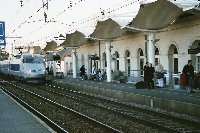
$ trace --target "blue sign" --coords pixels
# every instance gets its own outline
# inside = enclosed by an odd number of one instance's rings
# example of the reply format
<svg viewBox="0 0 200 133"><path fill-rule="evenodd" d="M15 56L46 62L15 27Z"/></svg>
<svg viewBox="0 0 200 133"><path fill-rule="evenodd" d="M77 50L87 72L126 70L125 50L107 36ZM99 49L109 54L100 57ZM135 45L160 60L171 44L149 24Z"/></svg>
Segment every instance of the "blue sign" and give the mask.
<svg viewBox="0 0 200 133"><path fill-rule="evenodd" d="M0 21L0 46L3 45L5 46L6 45L5 36L5 22L1 21Z"/></svg>

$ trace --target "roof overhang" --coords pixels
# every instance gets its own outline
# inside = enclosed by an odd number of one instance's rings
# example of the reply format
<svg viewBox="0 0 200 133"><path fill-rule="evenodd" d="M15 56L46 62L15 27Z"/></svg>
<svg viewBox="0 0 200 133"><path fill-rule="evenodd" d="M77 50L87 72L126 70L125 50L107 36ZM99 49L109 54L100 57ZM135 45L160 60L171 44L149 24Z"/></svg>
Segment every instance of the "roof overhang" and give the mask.
<svg viewBox="0 0 200 133"><path fill-rule="evenodd" d="M90 36L91 39L98 40L112 40L117 38L121 36L122 36L122 35L125 31L126 30L122 29L120 25L116 22L110 18L104 21L98 21L96 27L94 31Z"/></svg>
<svg viewBox="0 0 200 133"><path fill-rule="evenodd" d="M86 39L84 34L78 31L73 32L75 33L67 34L66 37L65 41L59 46L68 47L78 47L86 43L87 41L87 39Z"/></svg>
<svg viewBox="0 0 200 133"><path fill-rule="evenodd" d="M44 47L44 51L54 51L57 47L57 43L56 42L52 40L51 42L47 42L47 44L45 48Z"/></svg>
<svg viewBox="0 0 200 133"><path fill-rule="evenodd" d="M181 8L167 0L157 0L157 1L150 3L141 5L138 13L135 18L134 18L129 26L131 27L135 27L141 29L154 30L158 30L164 28L165 28L174 22L183 12Z"/></svg>

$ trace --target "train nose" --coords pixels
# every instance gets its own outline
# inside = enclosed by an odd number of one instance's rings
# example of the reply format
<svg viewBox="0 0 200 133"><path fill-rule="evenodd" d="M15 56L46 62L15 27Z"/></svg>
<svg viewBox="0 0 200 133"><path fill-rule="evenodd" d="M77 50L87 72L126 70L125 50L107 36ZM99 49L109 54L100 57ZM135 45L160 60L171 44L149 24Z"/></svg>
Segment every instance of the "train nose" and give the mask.
<svg viewBox="0 0 200 133"><path fill-rule="evenodd" d="M36 70L29 70L29 72L36 72Z"/></svg>

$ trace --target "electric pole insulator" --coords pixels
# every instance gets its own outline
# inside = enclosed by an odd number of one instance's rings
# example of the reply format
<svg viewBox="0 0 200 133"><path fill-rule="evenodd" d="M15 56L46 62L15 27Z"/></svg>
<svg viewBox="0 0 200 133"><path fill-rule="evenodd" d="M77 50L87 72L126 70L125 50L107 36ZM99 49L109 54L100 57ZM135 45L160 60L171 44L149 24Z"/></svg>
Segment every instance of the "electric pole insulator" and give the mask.
<svg viewBox="0 0 200 133"><path fill-rule="evenodd" d="M22 8L23 4L23 0L20 0L21 6Z"/></svg>

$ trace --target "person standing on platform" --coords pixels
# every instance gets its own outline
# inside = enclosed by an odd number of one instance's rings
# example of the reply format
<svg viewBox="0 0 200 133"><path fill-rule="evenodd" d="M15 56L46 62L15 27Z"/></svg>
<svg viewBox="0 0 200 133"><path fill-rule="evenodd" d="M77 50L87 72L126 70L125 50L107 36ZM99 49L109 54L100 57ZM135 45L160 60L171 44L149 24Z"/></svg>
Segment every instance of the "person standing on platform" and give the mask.
<svg viewBox="0 0 200 133"><path fill-rule="evenodd" d="M156 77L158 81L158 87L162 87L160 88L164 87L164 83L163 78L164 78L163 67L160 63L159 64L157 60L155 63L155 69Z"/></svg>
<svg viewBox="0 0 200 133"><path fill-rule="evenodd" d="M149 62L146 62L146 63L143 69L144 71L144 82L146 87L148 88L149 86Z"/></svg>
<svg viewBox="0 0 200 133"><path fill-rule="evenodd" d="M144 67L144 82L146 87L149 88L154 88L154 83L153 79L155 70L154 69L154 68L151 63L147 62L146 63Z"/></svg>
<svg viewBox="0 0 200 133"><path fill-rule="evenodd" d="M80 75L82 78L83 81L85 78L85 66L83 64L82 67L80 69Z"/></svg>
<svg viewBox="0 0 200 133"><path fill-rule="evenodd" d="M91 77L92 75L91 79L94 80L97 78L97 71L95 63L92 68Z"/></svg>
<svg viewBox="0 0 200 133"><path fill-rule="evenodd" d="M188 60L188 63L183 67L183 71L182 72L184 73L185 77L185 87L189 90L187 91L193 92L193 90L191 89L193 89L190 85L190 83L193 79L194 81L194 68L192 64L192 60Z"/></svg>
<svg viewBox="0 0 200 133"><path fill-rule="evenodd" d="M152 65L152 63L149 63L149 86L150 88L154 88L154 79L153 81L155 69L154 68Z"/></svg>

